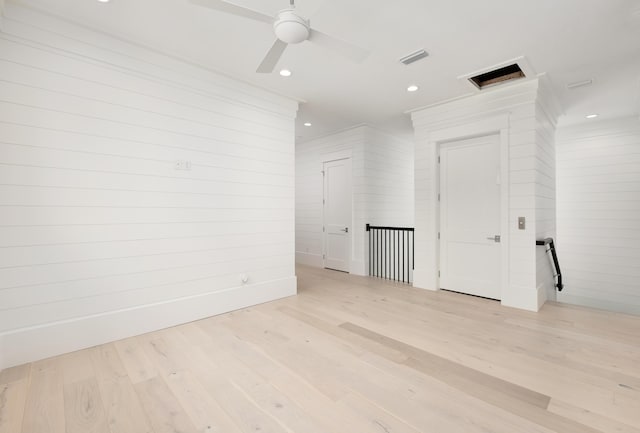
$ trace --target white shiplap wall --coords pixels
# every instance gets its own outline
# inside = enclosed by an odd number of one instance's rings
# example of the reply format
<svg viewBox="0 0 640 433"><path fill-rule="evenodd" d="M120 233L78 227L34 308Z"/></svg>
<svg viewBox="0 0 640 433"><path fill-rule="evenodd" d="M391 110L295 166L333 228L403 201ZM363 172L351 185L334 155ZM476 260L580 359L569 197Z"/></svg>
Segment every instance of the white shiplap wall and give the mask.
<svg viewBox="0 0 640 433"><path fill-rule="evenodd" d="M352 177L362 177L363 165L362 151L365 138L365 126L360 126L305 142L297 144L295 153L296 169L296 199L295 203L296 213L296 262L318 267L323 267L322 211L323 189L322 162L338 157L348 157L352 159ZM360 189L362 185L351 182L354 193ZM356 216L353 211L352 220Z"/></svg>
<svg viewBox="0 0 640 433"><path fill-rule="evenodd" d="M372 128L368 128L363 155L364 159L364 169L362 178L355 178L354 183L361 186L354 196L355 202L355 208L359 210L355 218L356 230L363 236L356 239L355 251L356 257L361 257L364 263L359 269L359 274L368 274L369 254L368 234L363 230L367 223L375 226L414 227L414 147L413 142L400 139ZM393 251L387 251L388 258L392 256Z"/></svg>
<svg viewBox="0 0 640 433"><path fill-rule="evenodd" d="M535 158L535 217L536 239L556 238L556 155L555 134L557 125L558 109L554 96L546 80L541 80L536 101L536 142L534 154ZM557 295L554 276L555 270L545 247L540 246L536 250L536 283L539 295L548 300L556 300ZM545 301L541 299L541 303Z"/></svg>
<svg viewBox="0 0 640 433"><path fill-rule="evenodd" d="M365 125L305 142L296 146L296 258L298 262L320 267L323 265L322 254L322 201L323 187L321 169L323 161L336 155L349 155L352 159L353 212L351 273L362 275L368 274L365 224L405 225L412 226L413 222L413 144Z"/></svg>
<svg viewBox="0 0 640 433"><path fill-rule="evenodd" d="M593 121L580 125L558 129L557 142L558 208L558 251L566 289L557 296L559 301L629 313L640 314L640 123L637 117L604 121Z"/></svg>
<svg viewBox="0 0 640 433"><path fill-rule="evenodd" d="M552 126L540 126L539 116L548 116L550 125L554 124L557 115L552 96L541 94L544 79L533 79L525 82L497 88L468 97L416 111L412 115L416 136L415 166L416 248L415 286L430 289L438 289L438 208L437 204L438 184L438 171L437 167L438 143L436 138L445 132L453 139L460 139L477 134L503 133L506 144L506 156L508 163L508 205L507 211L508 236L503 236L504 246L508 259L502 263L508 270L502 293L502 304L532 310L537 310L544 301L544 286L537 285L537 253L535 245L538 218L547 227L553 227L553 213L548 211L549 203L541 196L553 194L547 188L552 184L543 180L542 163L547 157L542 152L551 152L552 141L540 139L551 130ZM518 230L518 220L521 216L526 218L527 230ZM492 130L494 124L503 124Z"/></svg>
<svg viewBox="0 0 640 433"><path fill-rule="evenodd" d="M294 248L294 121L297 103L186 63L10 4L6 9L0 33L0 309L0 368L215 314L295 293ZM192 170L176 170L176 161L190 161ZM249 276L244 286L239 275Z"/></svg>

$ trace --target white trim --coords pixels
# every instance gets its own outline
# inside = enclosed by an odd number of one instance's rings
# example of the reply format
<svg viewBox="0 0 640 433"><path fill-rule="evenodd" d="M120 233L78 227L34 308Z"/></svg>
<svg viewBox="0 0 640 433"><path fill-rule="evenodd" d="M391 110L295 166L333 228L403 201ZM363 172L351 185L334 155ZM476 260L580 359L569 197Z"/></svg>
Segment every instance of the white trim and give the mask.
<svg viewBox="0 0 640 433"><path fill-rule="evenodd" d="M321 208L322 224L323 229L322 234L322 267L326 269L326 230L325 211L326 187L325 164L332 162L344 160L348 160L349 164L349 170L350 186L349 197L351 205L350 214L350 223L348 236L349 240L349 258L348 262L349 270L346 272L350 273L353 268L354 246L353 242L354 238L354 222L353 169L352 150L339 151L322 154L321 170L322 174L322 204Z"/></svg>
<svg viewBox="0 0 640 433"><path fill-rule="evenodd" d="M438 285L438 281L433 285L429 284L429 280L427 272L417 268L413 270L413 287L419 289L434 291L439 291Z"/></svg>
<svg viewBox="0 0 640 433"><path fill-rule="evenodd" d="M538 303L540 300L540 296L538 288L536 287L517 285L511 284L508 290L503 293L503 299L500 301L502 306L515 308L535 312L539 311L539 307Z"/></svg>
<svg viewBox="0 0 640 433"><path fill-rule="evenodd" d="M443 176L443 166L445 166L447 152L442 151L446 149L451 149L470 148L480 144L485 145L485 141L475 142L468 142L469 138L462 139L453 141L449 140L438 143L436 143L438 155L438 165L437 169L439 182L438 187L439 200L437 201L438 213L438 233L441 235L436 243L438 248L437 255L438 260L437 267L440 271L438 278L438 288L442 288L440 285L440 280L442 276L443 263L442 256L442 247L448 239L447 230L442 223L447 216L446 207L448 194L445 185L442 184ZM508 160L504 160L505 149L508 149L508 138L505 146L505 137L503 136L505 129L481 135L474 134L472 139L475 138L491 137L491 140L497 138L500 146L500 153L498 157L500 161L500 208L499 212L500 218L500 234L501 238L500 245L500 298L508 286L504 284L509 281L502 270L509 262L504 260L509 254L508 248L504 248L507 241L503 242L502 235L508 228L508 214L509 216L508 204L505 208L504 201L508 199L508 184L505 183L504 176L508 176L508 171L503 168L504 163L508 165ZM446 179L446 173L443 178Z"/></svg>
<svg viewBox="0 0 640 433"><path fill-rule="evenodd" d="M352 159L352 152L349 148L349 150L344 150L331 152L321 153L320 155L321 159L320 166L322 171L325 163L345 159Z"/></svg>
<svg viewBox="0 0 640 433"><path fill-rule="evenodd" d="M539 90L545 96L541 98L537 98L537 101L543 109L545 115L554 128L557 128L558 124L558 119L565 114L566 114L562 104L556 94L553 90L551 82L547 74L545 73L538 74Z"/></svg>
<svg viewBox="0 0 640 433"><path fill-rule="evenodd" d="M365 128L369 126L365 123L362 123L339 129L332 132L323 133L303 139L297 140L297 143L302 144L309 143L307 142L318 140L329 137L335 135L340 134L361 128Z"/></svg>
<svg viewBox="0 0 640 433"><path fill-rule="evenodd" d="M323 262L322 255L296 251L295 256L295 260L297 264L301 264L319 268L323 268Z"/></svg>
<svg viewBox="0 0 640 433"><path fill-rule="evenodd" d="M500 131L500 136L501 150L500 148L501 159L500 163L501 167L501 241L502 246L501 265L501 300L504 298L505 294L510 288L510 236L510 227L509 223L510 215L510 156L509 151L510 147L509 114L505 115L504 123Z"/></svg>
<svg viewBox="0 0 640 433"><path fill-rule="evenodd" d="M509 124L509 113L503 113L501 114L477 120L459 125L437 130L431 133L429 138L431 142L441 144L445 142L456 141L499 133L504 129L508 134Z"/></svg>
<svg viewBox="0 0 640 433"><path fill-rule="evenodd" d="M541 284L536 287L537 295L537 310L534 311L539 311L541 307L545 304L548 299L545 284Z"/></svg>
<svg viewBox="0 0 640 433"><path fill-rule="evenodd" d="M360 128L368 128L369 130L381 135L383 135L394 140L401 141L405 143L413 143L413 139L408 139L385 130L377 126L373 126L369 124L365 123L361 123L355 125L333 131L334 132L323 133L313 136L307 138L303 138L295 141L300 144L304 144L308 142L321 139ZM410 112L406 112L403 114L407 114Z"/></svg>
<svg viewBox="0 0 640 433"><path fill-rule="evenodd" d="M520 80L516 81L511 85L488 88L482 92L472 92L456 97L408 110L404 113L411 114L414 124L414 128L423 122L420 118L422 114L428 112L432 113L442 110L446 107L447 110L457 110L458 108L466 106L467 102L476 98L480 98L485 100L487 104L481 111L485 114L497 114L504 113L506 107L513 109L519 105L531 103L531 101L513 103L508 101L520 94L531 92L537 93L539 80L534 79L530 80ZM455 120L455 116L447 116L447 121ZM504 104L496 103L502 100Z"/></svg>
<svg viewBox="0 0 640 433"><path fill-rule="evenodd" d="M437 195L440 188L440 172L438 164L438 156L442 145L449 142L490 135L498 134L500 138L501 160L501 241L501 300L505 298L505 294L509 289L509 273L510 269L509 254L510 239L509 226L509 119L509 112L474 121L457 126L436 130L429 135L429 141L435 153L433 159L435 166L432 172L432 184L435 185L433 203L437 204L431 208L431 219L433 223L431 230L435 240L440 229L440 204L437 199ZM440 242L434 242L435 253L432 265L435 270L439 269L440 253ZM421 287L431 287L435 290L439 290L440 284L437 272L435 272L433 284ZM414 283L417 279L414 270ZM421 281L420 285L426 283Z"/></svg>
<svg viewBox="0 0 640 433"><path fill-rule="evenodd" d="M0 370L9 367L50 357L173 326L294 295L297 293L296 276L255 284L241 286L184 298L122 310L12 331L0 334Z"/></svg>
<svg viewBox="0 0 640 433"><path fill-rule="evenodd" d="M352 149L338 151L328 152L320 154L320 171L322 174L322 194L320 206L321 206L321 222L323 230L322 233L322 248L320 258L320 263L319 267L325 268L326 247L325 224L324 206L325 194L325 178L324 174L325 170L325 164L329 162L348 159L352 162ZM351 227L354 227L353 214L354 216L353 207L353 194L351 194L351 201L352 205L351 214ZM350 239L351 244L350 247L350 257L352 256L353 244L353 234L351 234ZM353 166L351 163L351 170L353 170ZM351 172L351 176L353 176L353 172Z"/></svg>
<svg viewBox="0 0 640 433"><path fill-rule="evenodd" d="M462 95L442 100L426 105L418 107L404 111L404 114L414 115L412 114L423 111L432 108L448 104L453 102L462 100L467 99L471 97L476 96L476 93L471 93L471 92Z"/></svg>

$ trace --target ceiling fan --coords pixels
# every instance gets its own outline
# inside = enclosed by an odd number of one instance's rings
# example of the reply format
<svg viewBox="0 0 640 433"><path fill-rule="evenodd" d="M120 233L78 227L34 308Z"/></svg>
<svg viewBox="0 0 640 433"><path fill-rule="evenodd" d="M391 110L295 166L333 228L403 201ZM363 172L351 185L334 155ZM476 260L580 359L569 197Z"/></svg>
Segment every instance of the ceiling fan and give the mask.
<svg viewBox="0 0 640 433"><path fill-rule="evenodd" d="M208 8L272 25L277 39L257 69L257 73L271 73L289 44L296 44L307 40L327 48L341 55L358 63L362 62L370 53L366 50L311 28L310 21L298 13L295 8L295 0L290 0L290 7L279 12L275 17L221 0L191 0L192 3Z"/></svg>

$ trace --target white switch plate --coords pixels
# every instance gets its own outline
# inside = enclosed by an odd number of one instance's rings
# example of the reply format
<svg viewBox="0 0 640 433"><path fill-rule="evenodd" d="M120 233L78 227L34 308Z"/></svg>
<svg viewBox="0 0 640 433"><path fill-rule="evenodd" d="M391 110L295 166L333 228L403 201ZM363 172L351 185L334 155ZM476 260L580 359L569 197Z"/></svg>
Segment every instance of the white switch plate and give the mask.
<svg viewBox="0 0 640 433"><path fill-rule="evenodd" d="M526 228L526 218L524 217L518 217L518 226L519 230L525 230Z"/></svg>

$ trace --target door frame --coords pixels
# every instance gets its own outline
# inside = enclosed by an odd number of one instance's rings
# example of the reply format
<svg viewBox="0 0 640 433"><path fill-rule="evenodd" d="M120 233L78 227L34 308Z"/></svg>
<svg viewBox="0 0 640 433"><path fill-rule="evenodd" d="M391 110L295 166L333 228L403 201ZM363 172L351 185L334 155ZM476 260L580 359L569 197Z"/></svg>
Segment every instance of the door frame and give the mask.
<svg viewBox="0 0 640 433"><path fill-rule="evenodd" d="M439 228L437 246L439 254L439 265L442 265L443 259L442 252L446 245L448 238L442 219L443 215L448 216L444 206L447 202L448 197L446 193L447 189L443 188L442 181L444 177L445 181L448 177L444 175L444 168L442 163L447 159L443 157L449 150L454 149L472 148L485 143L480 141L475 144L463 143L467 140L470 140L487 138L491 140L497 140L500 147L500 137L498 133L494 133L458 140L440 142L438 148L438 171L439 175L438 192ZM502 197L504 192L502 179L501 154L499 154L498 158L500 165L500 206L498 211L500 231L501 233L503 229ZM498 284L499 300L501 299L502 293L502 274L500 273ZM505 252L500 244L500 259L498 265L502 270L502 257ZM442 266L439 266L438 277L440 283L442 279ZM502 237L499 243L502 244Z"/></svg>
<svg viewBox="0 0 640 433"><path fill-rule="evenodd" d="M350 215L349 252L349 256L348 260L349 264L349 269L348 273L352 273L353 265L354 225L353 198L353 165L352 152L345 150L346 151L341 151L326 153L321 155L320 170L322 186L321 205L322 247L322 265L323 269L326 269L326 243L325 220L325 207L324 203L326 194L325 187L324 167L326 163L348 159L350 167L351 183L350 200L351 204Z"/></svg>
<svg viewBox="0 0 640 433"><path fill-rule="evenodd" d="M509 284L510 267L509 254L510 237L509 226L509 211L510 207L509 196L510 183L509 172L509 113L493 117L435 131L430 134L430 139L435 145L435 156L434 160L436 167L434 174L435 194L440 194L440 169L439 158L442 146L452 142L492 135L499 135L500 144L501 204L500 216L501 240L500 251L501 255L500 286L501 300L505 299ZM440 270L441 253L438 234L441 230L440 213L441 215L440 201L436 199L433 211L434 220L435 258L435 269ZM440 279L437 271L435 275L437 289L441 289Z"/></svg>

